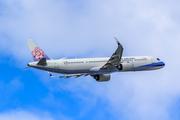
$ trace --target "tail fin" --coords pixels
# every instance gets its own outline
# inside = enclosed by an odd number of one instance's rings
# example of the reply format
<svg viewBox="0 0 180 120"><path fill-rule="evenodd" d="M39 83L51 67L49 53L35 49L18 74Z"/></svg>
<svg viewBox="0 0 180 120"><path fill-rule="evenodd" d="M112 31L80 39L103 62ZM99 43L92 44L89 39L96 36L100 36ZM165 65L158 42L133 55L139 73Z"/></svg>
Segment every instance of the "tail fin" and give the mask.
<svg viewBox="0 0 180 120"><path fill-rule="evenodd" d="M32 40L27 40L28 45L29 47L34 60L35 61L39 61L43 58L46 58L46 60L50 60L50 58L45 54L43 50L39 48L37 44Z"/></svg>

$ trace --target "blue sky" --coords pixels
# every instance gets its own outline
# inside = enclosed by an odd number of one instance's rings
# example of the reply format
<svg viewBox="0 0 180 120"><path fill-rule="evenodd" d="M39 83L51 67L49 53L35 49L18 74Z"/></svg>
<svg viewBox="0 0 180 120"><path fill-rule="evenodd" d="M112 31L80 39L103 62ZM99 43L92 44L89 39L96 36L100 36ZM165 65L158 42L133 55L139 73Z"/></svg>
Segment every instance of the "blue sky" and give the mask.
<svg viewBox="0 0 180 120"><path fill-rule="evenodd" d="M141 0L137 1L131 0L126 1L116 0L85 0L70 1L62 0L33 0L29 1L25 0L0 0L0 64L1 69L0 84L0 120L13 120L17 119L22 120L57 120L61 119L66 120L91 120L102 119L106 120L113 119L123 119L132 120L136 119L143 120L180 120L180 101L180 79L178 59L180 59L179 47L180 39L180 23L179 6L180 2L175 0L167 1L169 0ZM158 57L167 64L163 69L155 71L143 72L113 73L110 82L99 83L89 76L76 79L72 78L66 79L50 78L46 72L34 69L21 70L20 68L26 67L27 63L32 62L32 58L27 44L25 39L33 39L46 53L50 58L59 59L63 57L72 58L105 57L111 56L117 47L114 37L117 37L124 47L124 51L123 56L143 56L145 55Z"/></svg>

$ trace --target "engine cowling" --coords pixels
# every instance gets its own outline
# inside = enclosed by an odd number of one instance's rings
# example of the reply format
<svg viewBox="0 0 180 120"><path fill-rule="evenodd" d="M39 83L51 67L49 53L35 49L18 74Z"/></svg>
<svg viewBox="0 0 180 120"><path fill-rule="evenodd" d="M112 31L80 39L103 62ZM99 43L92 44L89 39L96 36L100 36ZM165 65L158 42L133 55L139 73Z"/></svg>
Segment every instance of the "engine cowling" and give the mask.
<svg viewBox="0 0 180 120"><path fill-rule="evenodd" d="M100 82L109 81L111 76L109 75L111 74L99 74L101 75L96 75L95 74L94 79L96 79L96 81Z"/></svg>
<svg viewBox="0 0 180 120"><path fill-rule="evenodd" d="M119 69L119 71L131 71L133 67L133 65L130 61L129 63L123 63L117 66L117 69Z"/></svg>

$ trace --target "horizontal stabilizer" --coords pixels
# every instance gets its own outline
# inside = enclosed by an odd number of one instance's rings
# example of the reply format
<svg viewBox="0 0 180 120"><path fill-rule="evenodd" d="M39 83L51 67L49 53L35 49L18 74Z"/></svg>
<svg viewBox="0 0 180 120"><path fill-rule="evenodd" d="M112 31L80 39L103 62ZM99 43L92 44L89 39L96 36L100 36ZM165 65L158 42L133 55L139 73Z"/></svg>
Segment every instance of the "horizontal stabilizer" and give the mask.
<svg viewBox="0 0 180 120"><path fill-rule="evenodd" d="M46 62L46 58L42 58L37 64L38 65L46 65L47 63Z"/></svg>
<svg viewBox="0 0 180 120"><path fill-rule="evenodd" d="M26 67L24 68L20 68L23 69L27 69L32 67Z"/></svg>

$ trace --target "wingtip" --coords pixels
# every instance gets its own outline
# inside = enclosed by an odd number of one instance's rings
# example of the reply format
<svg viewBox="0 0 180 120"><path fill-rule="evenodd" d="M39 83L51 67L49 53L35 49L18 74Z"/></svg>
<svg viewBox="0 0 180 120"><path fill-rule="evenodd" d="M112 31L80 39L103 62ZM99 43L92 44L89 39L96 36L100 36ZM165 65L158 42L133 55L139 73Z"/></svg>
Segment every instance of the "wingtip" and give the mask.
<svg viewBox="0 0 180 120"><path fill-rule="evenodd" d="M32 39L28 39L25 41L34 41Z"/></svg>
<svg viewBox="0 0 180 120"><path fill-rule="evenodd" d="M115 37L114 37L118 45L121 45L117 38Z"/></svg>
<svg viewBox="0 0 180 120"><path fill-rule="evenodd" d="M50 73L51 78L52 76L52 74Z"/></svg>
<svg viewBox="0 0 180 120"><path fill-rule="evenodd" d="M48 71L47 71L51 78L52 77L54 76Z"/></svg>

